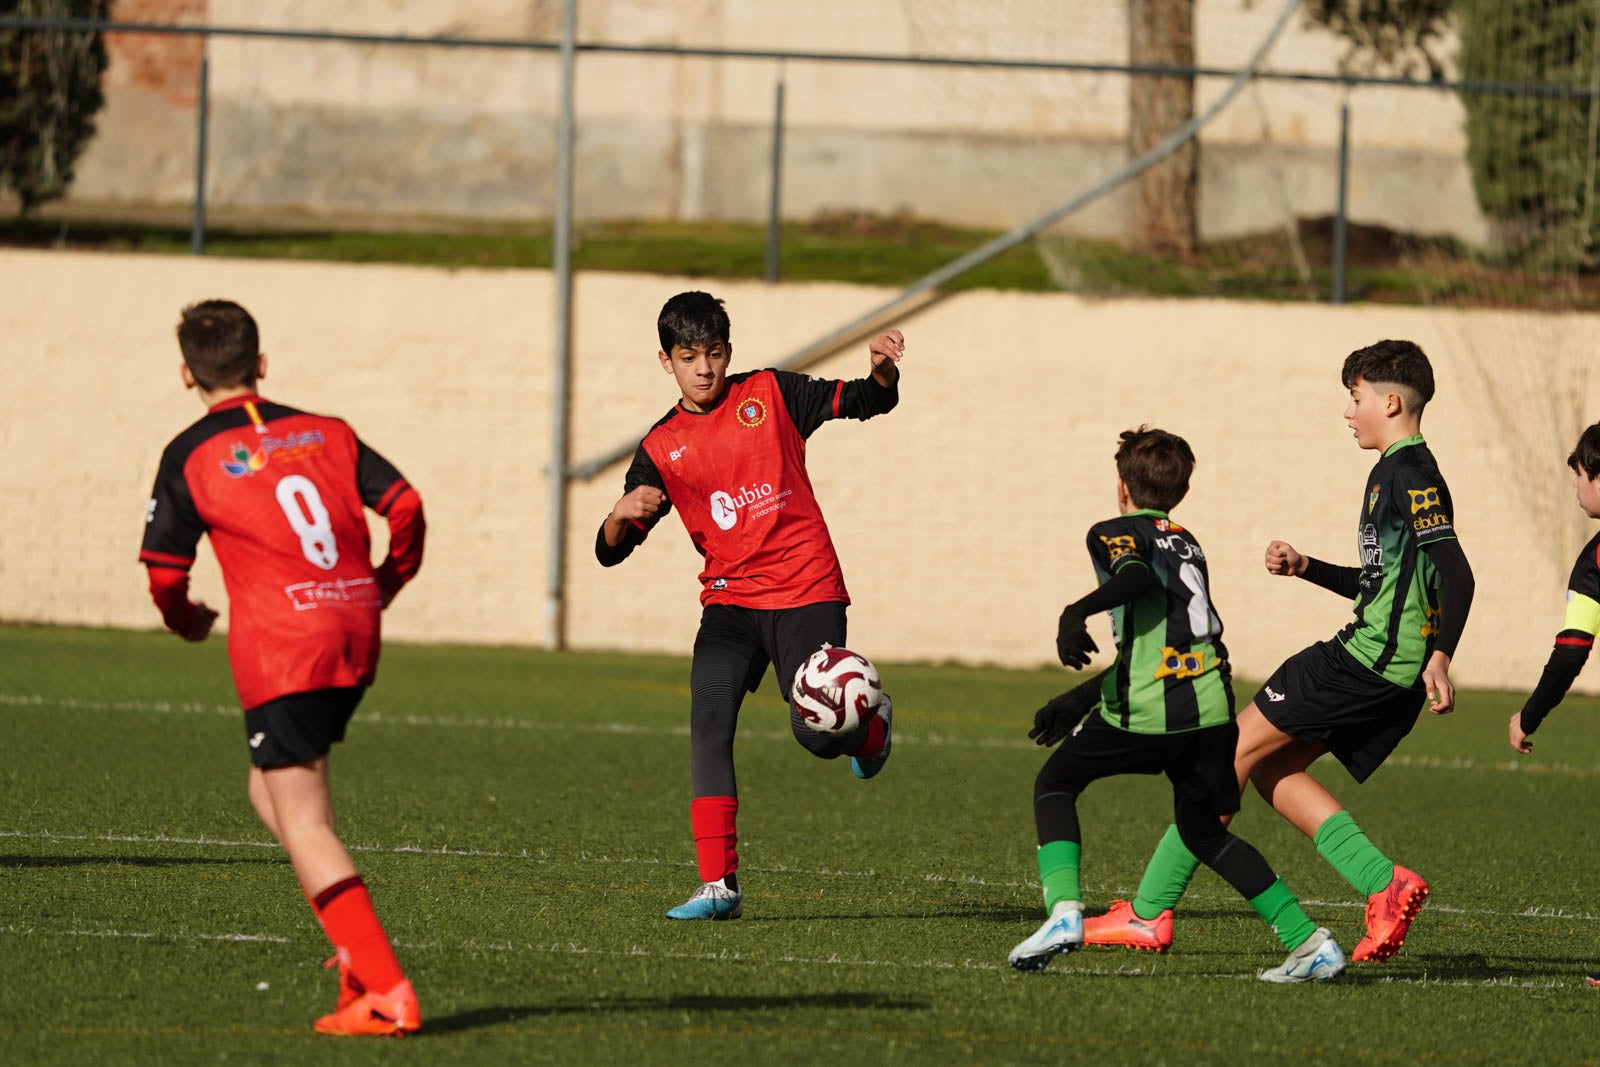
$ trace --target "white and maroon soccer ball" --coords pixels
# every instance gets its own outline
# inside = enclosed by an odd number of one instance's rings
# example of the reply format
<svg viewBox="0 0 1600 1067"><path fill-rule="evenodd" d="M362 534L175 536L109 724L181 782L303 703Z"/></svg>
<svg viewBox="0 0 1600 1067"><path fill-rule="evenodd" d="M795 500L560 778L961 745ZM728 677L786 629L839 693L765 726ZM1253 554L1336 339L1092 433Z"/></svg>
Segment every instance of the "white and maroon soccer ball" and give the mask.
<svg viewBox="0 0 1600 1067"><path fill-rule="evenodd" d="M884 697L878 670L868 659L852 651L825 644L803 663L797 671L791 688L791 704L805 725L820 733L847 733L854 730L874 713Z"/></svg>

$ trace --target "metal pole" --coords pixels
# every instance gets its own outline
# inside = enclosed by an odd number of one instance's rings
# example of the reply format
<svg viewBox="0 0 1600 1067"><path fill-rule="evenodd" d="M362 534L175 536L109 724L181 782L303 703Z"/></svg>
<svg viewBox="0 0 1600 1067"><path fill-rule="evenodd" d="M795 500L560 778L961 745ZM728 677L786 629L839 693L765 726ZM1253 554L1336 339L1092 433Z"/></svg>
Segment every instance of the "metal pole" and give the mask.
<svg viewBox="0 0 1600 1067"><path fill-rule="evenodd" d="M197 112L197 140L195 170L195 184L191 233L191 253L196 256L203 255L205 250L206 204L206 177L208 146L209 74L209 61L202 38L202 54L199 74Z"/></svg>
<svg viewBox="0 0 1600 1067"><path fill-rule="evenodd" d="M572 292L571 238L573 206L576 0L564 0L560 44L560 106L557 131L556 199L553 226L553 267L556 291L554 314L551 456L549 466L549 545L548 552L545 648L554 651L564 647L564 606L568 445L568 419Z"/></svg>
<svg viewBox="0 0 1600 1067"><path fill-rule="evenodd" d="M1344 304L1346 299L1347 237L1347 205L1349 154L1349 107L1347 94L1341 105L1338 175L1337 210L1334 222L1334 233L1332 295L1332 304Z"/></svg>
<svg viewBox="0 0 1600 1067"><path fill-rule="evenodd" d="M784 108L785 86L781 64L775 90L775 104L771 156L771 180L768 235L767 239L764 280L771 285L779 280L781 245L781 206L782 156L784 129Z"/></svg>

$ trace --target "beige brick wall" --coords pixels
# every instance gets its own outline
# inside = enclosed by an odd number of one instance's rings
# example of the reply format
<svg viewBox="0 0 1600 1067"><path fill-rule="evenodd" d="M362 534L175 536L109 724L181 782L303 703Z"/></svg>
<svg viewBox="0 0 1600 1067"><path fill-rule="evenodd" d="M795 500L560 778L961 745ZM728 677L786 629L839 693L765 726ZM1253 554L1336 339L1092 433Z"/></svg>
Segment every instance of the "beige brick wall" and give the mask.
<svg viewBox="0 0 1600 1067"><path fill-rule="evenodd" d="M810 466L855 595L851 642L877 658L1027 665L1050 661L1056 612L1093 582L1082 544L1087 525L1114 512L1112 453L1120 429L1150 421L1186 435L1200 456L1191 496L1175 513L1203 542L1238 669L1258 678L1294 650L1337 629L1348 609L1328 593L1263 573L1261 551L1273 536L1340 563L1353 561L1354 514L1372 455L1355 448L1343 423L1338 366L1345 352L1388 335L1416 338L1434 358L1441 389L1424 425L1458 502L1459 528L1479 579L1478 603L1455 670L1464 685L1531 687L1559 621L1566 570L1593 526L1576 508L1562 461L1579 426L1600 417L1600 373L1589 370L1599 318L1195 301L1086 301L1070 296L970 292L938 301L901 322L909 340L901 409L878 421L828 425L812 439ZM0 508L0 618L133 627L157 625L136 558L144 503L162 446L202 410L179 385L173 327L182 304L216 295L239 299L259 317L271 366L263 391L290 404L343 415L423 491L431 524L426 567L387 616L388 635L401 640L539 644L543 638L551 379L549 274L0 251ZM605 571L592 561L592 534L620 489L622 465L571 491L569 641L574 647L688 652L695 626L698 561L674 518L626 565ZM582 460L645 428L677 397L655 360L654 312L686 279L588 273L577 283L572 447ZM763 366L882 299L886 292L842 286L714 283L733 315L736 365ZM867 365L862 343L817 365L816 374L858 376ZM195 572L195 589L214 605L226 599L208 554Z"/></svg>

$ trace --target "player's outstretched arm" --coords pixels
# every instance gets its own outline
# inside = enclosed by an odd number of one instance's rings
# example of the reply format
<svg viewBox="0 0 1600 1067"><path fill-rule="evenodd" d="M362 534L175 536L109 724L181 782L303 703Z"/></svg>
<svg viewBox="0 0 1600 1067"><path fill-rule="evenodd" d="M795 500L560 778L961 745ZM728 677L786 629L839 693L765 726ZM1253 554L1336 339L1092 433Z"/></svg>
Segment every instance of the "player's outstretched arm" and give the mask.
<svg viewBox="0 0 1600 1067"><path fill-rule="evenodd" d="M1285 541L1273 540L1267 547L1265 555L1266 570L1271 574L1281 576L1296 576L1352 600L1359 594L1360 568L1335 566L1300 553Z"/></svg>
<svg viewBox="0 0 1600 1067"><path fill-rule="evenodd" d="M905 355L905 342L903 334L897 329L889 329L881 332L873 337L869 343L872 376L882 388L888 388L895 385L899 378L899 364Z"/></svg>

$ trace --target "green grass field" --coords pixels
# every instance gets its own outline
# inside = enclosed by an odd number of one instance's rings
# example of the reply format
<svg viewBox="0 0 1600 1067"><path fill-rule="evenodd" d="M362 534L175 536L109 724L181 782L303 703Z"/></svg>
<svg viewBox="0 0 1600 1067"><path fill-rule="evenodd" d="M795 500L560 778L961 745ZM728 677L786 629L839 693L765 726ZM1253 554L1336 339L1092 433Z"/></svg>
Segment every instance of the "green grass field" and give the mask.
<svg viewBox="0 0 1600 1067"><path fill-rule="evenodd" d="M1600 965L1600 857L1592 813L1600 783L1599 701L1573 697L1544 728L1535 758L1511 757L1503 735L1513 696L1471 692L1453 717L1422 722L1395 759L1364 788L1318 765L1382 849L1428 876L1435 892L1399 958L1351 968L1335 985L1267 987L1253 976L1282 958L1269 932L1217 877L1202 871L1179 914L1175 950L1160 957L1089 948L1033 976L1011 973L1004 956L1041 918L1032 857L1031 783L1043 753L1025 739L1033 708L1063 687L1064 674L889 665L884 673L897 704L895 757L867 784L796 746L772 686L747 702L738 745L745 917L733 923L672 923L661 916L697 884L687 826L687 665L683 660L455 647L390 647L378 683L334 758L341 826L423 1001L425 1031L400 1043L316 1037L308 1026L335 998L326 941L244 796L246 748L220 641L196 648L158 634L9 627L0 630L0 1063L37 1063L1091 1063L1596 1064L1600 995L1583 976ZM1161 779L1101 782L1084 797L1084 887L1091 909L1134 889L1146 854L1166 825L1169 795ZM1252 796L1235 827L1263 851L1348 950L1361 935L1362 904L1307 843Z"/></svg>

